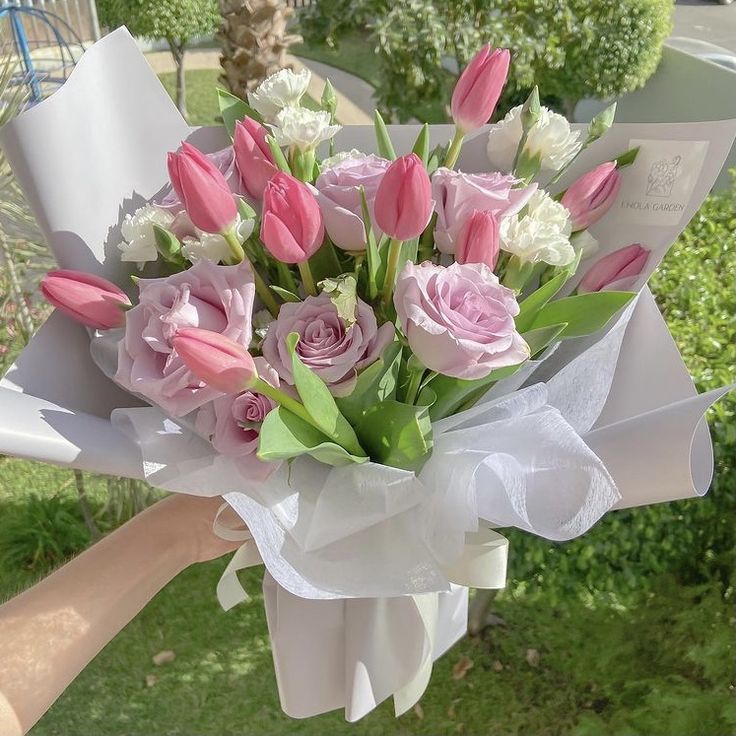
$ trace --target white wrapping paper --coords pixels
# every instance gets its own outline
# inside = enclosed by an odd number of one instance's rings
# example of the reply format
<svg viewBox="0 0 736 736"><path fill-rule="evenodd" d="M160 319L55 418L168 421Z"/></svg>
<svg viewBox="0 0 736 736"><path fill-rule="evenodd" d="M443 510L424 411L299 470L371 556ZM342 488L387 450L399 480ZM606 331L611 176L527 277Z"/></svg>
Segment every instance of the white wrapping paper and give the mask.
<svg viewBox="0 0 736 736"><path fill-rule="evenodd" d="M568 342L498 386L474 409L436 424L434 454L419 476L371 464L332 469L305 458L260 486L245 484L233 465L188 428L116 388L90 360L87 332L55 313L0 384L0 452L103 472L144 478L165 489L204 495L222 495L246 522L251 532L217 591L226 608L244 597L233 571L265 561L264 594L282 706L289 715L304 717L342 706L349 721L360 718L391 694L400 713L421 697L435 659L465 632L467 586L502 587L505 576L506 542L488 526L515 526L551 539L569 539L582 533L609 509L701 495L711 482L712 454L703 412L720 392L698 396L647 288L605 334ZM189 135L204 150L215 150L226 143L222 129L191 130L186 125L123 28L88 50L65 87L0 131L0 140L60 265L95 272L123 283L126 271L117 254L121 217L154 195L166 180L165 155ZM613 212L592 228L605 253L638 241L655 251L637 286L641 286L695 211L718 174L736 133L736 120L702 124L618 125L579 158L566 180L630 147L636 140L645 152L627 172ZM670 190L651 196L651 162L677 154L689 164ZM487 169L483 132L467 142L459 166L466 171ZM337 147L373 150L373 129L358 126L341 131ZM417 125L391 128L397 150L409 150L417 132ZM432 126L433 144L449 138L450 126Z"/></svg>

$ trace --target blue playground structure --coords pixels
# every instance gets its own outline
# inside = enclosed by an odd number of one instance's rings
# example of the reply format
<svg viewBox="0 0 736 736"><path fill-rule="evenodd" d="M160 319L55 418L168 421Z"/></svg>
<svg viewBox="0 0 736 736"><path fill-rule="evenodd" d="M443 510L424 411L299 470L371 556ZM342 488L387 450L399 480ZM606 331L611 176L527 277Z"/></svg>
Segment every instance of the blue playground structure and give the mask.
<svg viewBox="0 0 736 736"><path fill-rule="evenodd" d="M18 70L14 76L11 84L15 86L23 85L27 87L29 104L35 104L52 93L65 82L83 50L82 41L69 23L59 15L42 7L30 4L0 3L1 52L4 57L10 56L18 59Z"/></svg>

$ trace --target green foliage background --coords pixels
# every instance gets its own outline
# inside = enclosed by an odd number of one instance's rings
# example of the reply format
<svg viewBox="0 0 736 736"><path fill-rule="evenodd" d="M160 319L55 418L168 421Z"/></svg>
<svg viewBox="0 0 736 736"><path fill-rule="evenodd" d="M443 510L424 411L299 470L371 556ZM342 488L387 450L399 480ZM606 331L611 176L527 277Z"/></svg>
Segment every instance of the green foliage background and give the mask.
<svg viewBox="0 0 736 736"><path fill-rule="evenodd" d="M388 3L384 0L321 0L302 15L302 33L311 44L325 43L334 48L347 33L369 30L377 53L377 99L383 112L403 122L413 117L430 122L443 122L447 116L445 107L458 69L463 68L475 51L484 43L513 49L512 74L501 109L523 100L533 84L538 84L547 104L569 110L580 98L617 96L641 87L658 65L663 42L671 30L672 0L511 0L409 0L399 3Z"/></svg>

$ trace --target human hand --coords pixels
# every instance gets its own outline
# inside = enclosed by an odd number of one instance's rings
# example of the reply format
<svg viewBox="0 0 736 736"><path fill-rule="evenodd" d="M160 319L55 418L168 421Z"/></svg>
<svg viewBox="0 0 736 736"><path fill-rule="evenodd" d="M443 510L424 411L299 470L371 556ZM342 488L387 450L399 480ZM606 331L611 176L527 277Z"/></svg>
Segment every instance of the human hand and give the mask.
<svg viewBox="0 0 736 736"><path fill-rule="evenodd" d="M221 497L202 497L185 494L172 494L152 506L144 513L152 515L150 521L154 528L160 529L162 536L169 538L169 542L182 554L185 565L212 560L236 549L243 543L223 540L213 532L213 522L223 502ZM245 526L232 509L228 508L221 514L220 523L228 527L245 530Z"/></svg>

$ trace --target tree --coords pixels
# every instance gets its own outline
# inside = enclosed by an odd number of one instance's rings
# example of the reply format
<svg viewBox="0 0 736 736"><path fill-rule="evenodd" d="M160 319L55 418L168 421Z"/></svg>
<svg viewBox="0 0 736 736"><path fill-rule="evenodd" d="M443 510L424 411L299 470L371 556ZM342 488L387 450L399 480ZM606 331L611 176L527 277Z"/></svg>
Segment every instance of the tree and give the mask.
<svg viewBox="0 0 736 736"><path fill-rule="evenodd" d="M220 0L219 5L223 21L218 36L222 49L221 65L223 70L220 79L232 93L242 98L268 76L287 66L286 55L290 46L301 41L301 36L288 32L287 25L294 11L282 0Z"/></svg>
<svg viewBox="0 0 736 736"><path fill-rule="evenodd" d="M125 24L134 35L156 40L162 38L168 43L176 68L176 104L183 116L187 118L184 66L184 57L187 46L194 37L212 34L218 26L220 21L217 4L217 0L97 0L98 13L102 25L112 28Z"/></svg>

